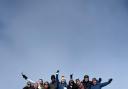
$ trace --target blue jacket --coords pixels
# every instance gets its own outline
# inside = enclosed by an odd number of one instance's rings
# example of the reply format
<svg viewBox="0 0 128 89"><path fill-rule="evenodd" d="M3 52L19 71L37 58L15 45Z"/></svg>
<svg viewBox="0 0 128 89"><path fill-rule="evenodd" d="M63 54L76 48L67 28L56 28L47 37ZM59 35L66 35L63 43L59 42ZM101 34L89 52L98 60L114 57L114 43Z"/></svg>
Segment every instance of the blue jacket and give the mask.
<svg viewBox="0 0 128 89"><path fill-rule="evenodd" d="M56 73L56 77L57 87L56 89L63 89L67 87L67 84L65 80L65 83L61 84L63 83L59 82L58 73Z"/></svg>
<svg viewBox="0 0 128 89"><path fill-rule="evenodd" d="M64 83L60 83L59 85L59 89L66 89L67 87L67 83L66 82Z"/></svg>
<svg viewBox="0 0 128 89"><path fill-rule="evenodd" d="M101 89L103 87L108 85L109 84L111 83L109 82L105 82L103 83L98 83L95 85L91 85L91 89Z"/></svg>

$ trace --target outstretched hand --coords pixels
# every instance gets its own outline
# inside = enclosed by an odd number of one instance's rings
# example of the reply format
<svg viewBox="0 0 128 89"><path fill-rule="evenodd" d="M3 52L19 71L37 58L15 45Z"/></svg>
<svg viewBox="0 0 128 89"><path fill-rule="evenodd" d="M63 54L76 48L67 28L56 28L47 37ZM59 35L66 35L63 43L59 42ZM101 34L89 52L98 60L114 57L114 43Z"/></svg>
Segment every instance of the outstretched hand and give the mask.
<svg viewBox="0 0 128 89"><path fill-rule="evenodd" d="M59 73L59 71L58 69L56 73Z"/></svg>
<svg viewBox="0 0 128 89"><path fill-rule="evenodd" d="M110 83L111 83L113 79L111 78L107 81Z"/></svg>
<svg viewBox="0 0 128 89"><path fill-rule="evenodd" d="M26 74L21 73L23 78L26 80L29 78L25 75Z"/></svg>
<svg viewBox="0 0 128 89"><path fill-rule="evenodd" d="M102 78L99 78L99 82L103 81L102 80Z"/></svg>
<svg viewBox="0 0 128 89"><path fill-rule="evenodd" d="M73 74L70 74L70 79L73 79Z"/></svg>

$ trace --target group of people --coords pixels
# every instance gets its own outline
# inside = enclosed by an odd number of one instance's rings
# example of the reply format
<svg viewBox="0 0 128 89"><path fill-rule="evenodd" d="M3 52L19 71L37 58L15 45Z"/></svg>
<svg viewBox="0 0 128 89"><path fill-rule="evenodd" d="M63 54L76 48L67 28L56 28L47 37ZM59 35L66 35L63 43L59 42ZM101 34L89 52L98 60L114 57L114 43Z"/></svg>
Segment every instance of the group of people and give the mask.
<svg viewBox="0 0 128 89"><path fill-rule="evenodd" d="M89 76L87 75L85 75L83 80L81 82L80 79L73 80L73 76L71 73L70 78L68 85L67 82L64 76L61 76L61 78L60 82L58 77L59 75L59 70L57 70L56 75L51 75L51 82L49 83L48 81L44 82L43 79L40 79L36 82L33 81L29 79L28 78L25 74L22 73L22 77L26 80L27 80L27 85L22 89L100 89L105 86L111 83L112 82L112 78L111 78L106 82L101 83L103 82L101 82L102 80L101 78L97 79L96 78L92 78L91 82L89 79Z"/></svg>

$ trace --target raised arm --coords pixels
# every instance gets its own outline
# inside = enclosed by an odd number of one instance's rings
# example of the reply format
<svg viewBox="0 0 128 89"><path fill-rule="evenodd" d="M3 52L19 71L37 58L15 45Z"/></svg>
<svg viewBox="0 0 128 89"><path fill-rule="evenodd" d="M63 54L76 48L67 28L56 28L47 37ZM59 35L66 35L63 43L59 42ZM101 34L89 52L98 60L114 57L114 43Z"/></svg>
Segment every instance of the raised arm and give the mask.
<svg viewBox="0 0 128 89"><path fill-rule="evenodd" d="M73 74L70 75L70 80L73 80Z"/></svg>
<svg viewBox="0 0 128 89"><path fill-rule="evenodd" d="M59 77L58 79L59 75L59 70L57 70L56 75L56 79L57 85L57 89L59 89Z"/></svg>
<svg viewBox="0 0 128 89"><path fill-rule="evenodd" d="M30 83L35 83L33 80L29 79L28 78L25 74L21 73L23 78L27 81L32 82Z"/></svg>
<svg viewBox="0 0 128 89"><path fill-rule="evenodd" d="M101 87L102 87L106 86L112 82L112 78L108 80L108 82L101 83L100 86Z"/></svg>
<svg viewBox="0 0 128 89"><path fill-rule="evenodd" d="M102 79L103 78L99 78L98 82L101 83Z"/></svg>

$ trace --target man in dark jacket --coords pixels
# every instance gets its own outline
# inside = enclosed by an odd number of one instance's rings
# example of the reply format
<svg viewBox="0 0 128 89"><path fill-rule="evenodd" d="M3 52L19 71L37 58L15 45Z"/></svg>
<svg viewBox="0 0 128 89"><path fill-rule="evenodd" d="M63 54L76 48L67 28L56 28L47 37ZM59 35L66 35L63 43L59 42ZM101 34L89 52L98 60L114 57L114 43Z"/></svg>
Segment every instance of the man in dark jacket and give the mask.
<svg viewBox="0 0 128 89"><path fill-rule="evenodd" d="M68 83L67 89L78 89L78 87L74 81L73 80L73 73L72 75L71 73L70 78L69 85Z"/></svg>
<svg viewBox="0 0 128 89"><path fill-rule="evenodd" d="M51 78L50 89L57 89L57 83L55 77L55 75L51 75Z"/></svg>
<svg viewBox="0 0 128 89"><path fill-rule="evenodd" d="M91 89L100 89L105 86L106 86L112 82L112 79L109 79L108 82L101 83L97 82L96 78L93 78L92 81L93 84L91 85Z"/></svg>
<svg viewBox="0 0 128 89"><path fill-rule="evenodd" d="M84 85L84 89L91 89L92 81L89 81L89 76L87 75L85 75L83 80L82 83ZM100 77L99 80L96 81L100 83L102 80Z"/></svg>
<svg viewBox="0 0 128 89"><path fill-rule="evenodd" d="M83 81L82 82L84 86L85 89L90 89L91 87L92 82L90 81L89 80L89 76L87 75L85 75Z"/></svg>
<svg viewBox="0 0 128 89"><path fill-rule="evenodd" d="M56 75L55 77L55 75L51 75L51 78L50 89L59 89L59 79L58 78L59 70L57 70Z"/></svg>

